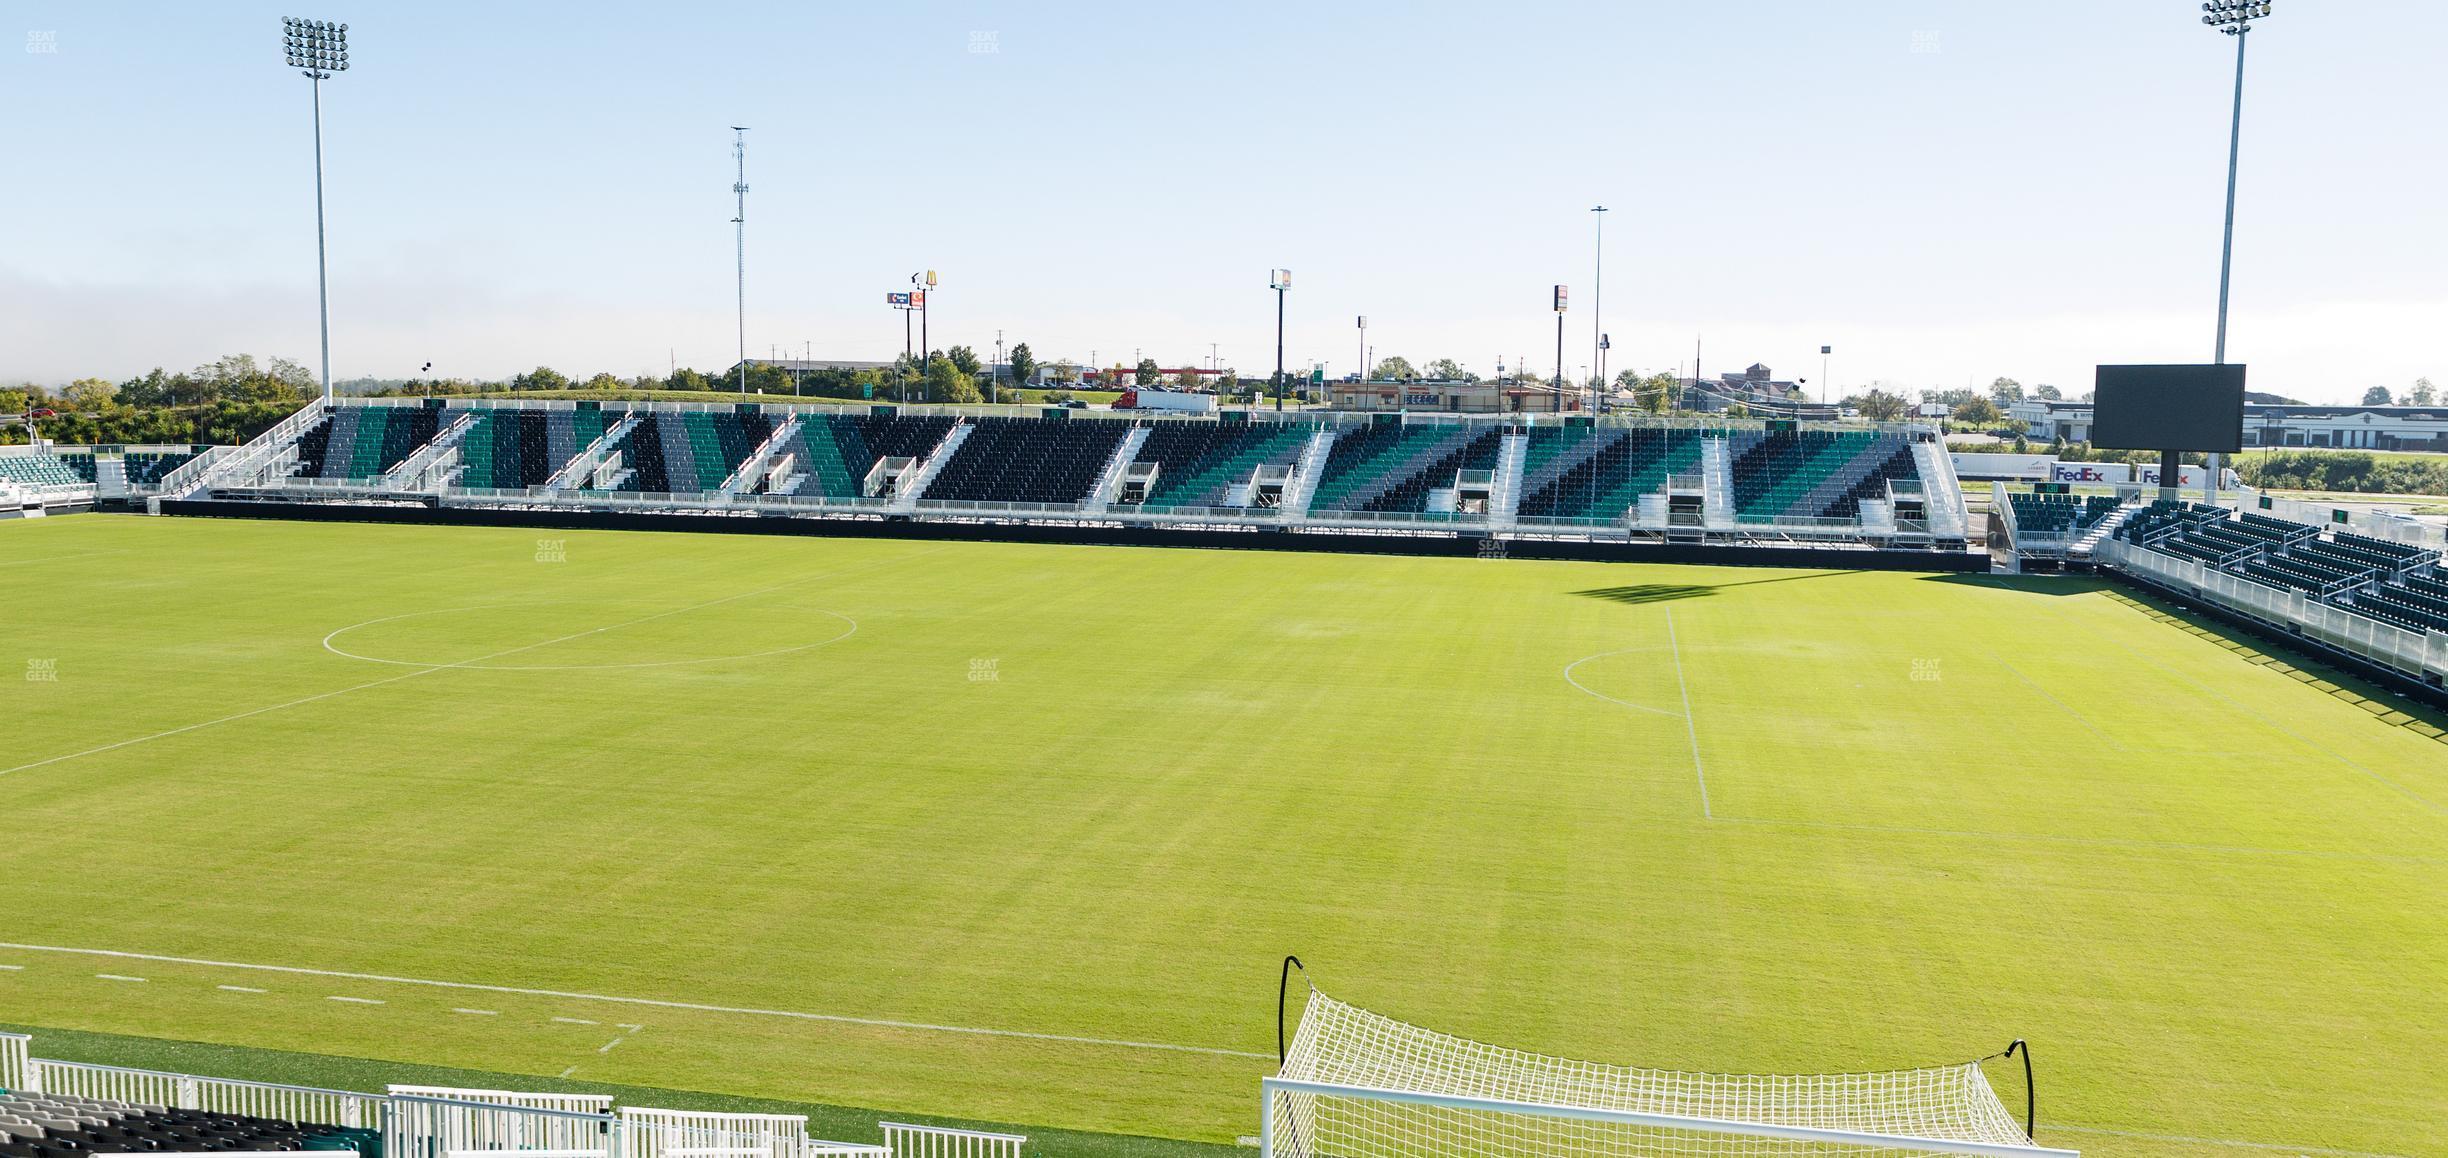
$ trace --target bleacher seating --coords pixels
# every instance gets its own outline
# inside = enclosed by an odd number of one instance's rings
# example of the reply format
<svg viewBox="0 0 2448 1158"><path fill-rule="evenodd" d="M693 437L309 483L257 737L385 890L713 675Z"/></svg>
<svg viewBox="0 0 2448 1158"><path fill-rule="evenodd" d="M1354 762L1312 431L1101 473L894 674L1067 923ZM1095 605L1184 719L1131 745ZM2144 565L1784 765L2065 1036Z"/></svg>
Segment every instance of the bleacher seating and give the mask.
<svg viewBox="0 0 2448 1158"><path fill-rule="evenodd" d="M1316 428L1301 423L1244 423L1229 425L1209 420L1155 420L1134 461L1159 463L1156 486L1144 501L1152 506L1223 506L1235 486L1249 481L1261 465L1289 465L1296 461Z"/></svg>
<svg viewBox="0 0 2448 1158"><path fill-rule="evenodd" d="M0 1158L79 1158L83 1155L154 1152L355 1150L366 1158L380 1158L379 1132L193 1110L132 1105L70 1095L0 1092Z"/></svg>
<svg viewBox="0 0 2448 1158"><path fill-rule="evenodd" d="M1539 427L1528 432L1518 513L1525 517L1618 520L1644 495L1664 491L1672 475L1697 470L1704 442L1698 430L1661 428L1624 428L1602 429Z"/></svg>
<svg viewBox="0 0 2448 1158"><path fill-rule="evenodd" d="M1428 490L1453 485L1458 470L1492 470L1502 447L1502 430L1476 425L1419 423L1405 424L1381 423L1341 432L1331 448L1310 504L1312 511L1420 512L1426 510Z"/></svg>
<svg viewBox="0 0 2448 1158"><path fill-rule="evenodd" d="M440 411L428 407L344 406L336 408L297 443L298 461L293 477L369 481L387 472L437 433Z"/></svg>
<svg viewBox="0 0 2448 1158"><path fill-rule="evenodd" d="M473 410L474 421L457 446L461 468L454 485L467 488L519 489L544 485L583 448L601 435L620 416L598 410L546 410L483 408Z"/></svg>
<svg viewBox="0 0 2448 1158"><path fill-rule="evenodd" d="M1914 477L1917 472L1910 444L1900 436L1871 431L1806 429L1792 432L1738 434L1731 439L1733 500L1737 516L1757 519L1857 517L1859 500L1885 494L1886 479Z"/></svg>
<svg viewBox="0 0 2448 1158"><path fill-rule="evenodd" d="M2010 492L2008 496L2014 511L2018 528L2023 532L2050 535L2080 533L2098 524L2117 508L2118 502L2113 496L2090 496L2081 498L2065 495L2045 495L2027 492Z"/></svg>
<svg viewBox="0 0 2448 1158"><path fill-rule="evenodd" d="M1077 503L1087 498L1130 425L1119 421L989 417L971 420L974 427L921 497L925 500L962 502Z"/></svg>
<svg viewBox="0 0 2448 1158"><path fill-rule="evenodd" d="M194 451L172 452L129 452L123 455L123 468L129 486L148 487L156 485L165 477L198 456Z"/></svg>
<svg viewBox="0 0 2448 1158"><path fill-rule="evenodd" d="M803 496L840 499L863 498L865 478L879 460L900 457L922 460L929 456L956 422L951 416L880 414L850 415L811 413L801 416L799 433L785 451L797 455L795 469L806 476L792 493Z"/></svg>
<svg viewBox="0 0 2448 1158"><path fill-rule="evenodd" d="M28 487L61 486L83 486L92 484L92 477L81 473L56 454L0 455L0 479Z"/></svg>

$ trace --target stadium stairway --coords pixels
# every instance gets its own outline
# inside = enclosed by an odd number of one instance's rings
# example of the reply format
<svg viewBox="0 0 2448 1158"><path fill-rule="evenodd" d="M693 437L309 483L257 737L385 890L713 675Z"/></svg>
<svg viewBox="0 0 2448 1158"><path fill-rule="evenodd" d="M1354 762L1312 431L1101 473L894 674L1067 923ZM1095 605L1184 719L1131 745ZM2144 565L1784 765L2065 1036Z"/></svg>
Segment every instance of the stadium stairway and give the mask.
<svg viewBox="0 0 2448 1158"><path fill-rule="evenodd" d="M848 500L866 497L867 479L878 463L890 458L909 458L924 464L955 428L956 420L949 416L873 413L862 415L814 415L802 417L802 437L812 469L792 494L808 497Z"/></svg>
<svg viewBox="0 0 2448 1158"><path fill-rule="evenodd" d="M1309 512L1425 512L1428 490L1451 484L1455 470L1493 470L1502 432L1461 425L1383 423L1339 434L1309 506Z"/></svg>
<svg viewBox="0 0 2448 1158"><path fill-rule="evenodd" d="M1157 463L1161 467L1154 490L1144 499L1147 506L1247 506L1247 485L1261 466L1290 466L1296 463L1316 428L1304 423L1222 423L1205 420L1159 420L1148 428L1147 438L1132 461ZM1229 502L1238 492L1241 503Z"/></svg>
<svg viewBox="0 0 2448 1158"><path fill-rule="evenodd" d="M1550 449L1543 470L1531 475L1526 467L1521 515L1619 523L1644 495L1663 491L1673 474L1691 471L1702 455L1702 439L1696 431L1655 429L1551 430ZM1532 446L1535 453L1541 432L1533 430Z"/></svg>

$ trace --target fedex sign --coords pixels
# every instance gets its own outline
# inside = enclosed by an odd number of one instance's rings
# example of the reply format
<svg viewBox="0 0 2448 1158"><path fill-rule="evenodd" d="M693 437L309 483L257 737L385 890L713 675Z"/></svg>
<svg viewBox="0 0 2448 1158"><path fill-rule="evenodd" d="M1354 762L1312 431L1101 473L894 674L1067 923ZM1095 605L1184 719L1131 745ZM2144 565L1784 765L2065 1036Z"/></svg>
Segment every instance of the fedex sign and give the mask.
<svg viewBox="0 0 2448 1158"><path fill-rule="evenodd" d="M2059 461L2051 463L2051 482L2104 485L2130 483L2133 469L2126 464L2086 463L2071 463Z"/></svg>

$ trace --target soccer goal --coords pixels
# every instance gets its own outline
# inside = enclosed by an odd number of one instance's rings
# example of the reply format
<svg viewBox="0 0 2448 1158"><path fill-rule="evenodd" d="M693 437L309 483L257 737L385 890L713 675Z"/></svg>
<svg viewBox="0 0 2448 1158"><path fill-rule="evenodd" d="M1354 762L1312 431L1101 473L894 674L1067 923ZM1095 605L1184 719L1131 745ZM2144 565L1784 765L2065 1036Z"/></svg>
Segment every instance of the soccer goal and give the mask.
<svg viewBox="0 0 2448 1158"><path fill-rule="evenodd" d="M1950 1154L2021 1158L2073 1158L2079 1152L2038 1147L2002 1105L1977 1062L1912 1070L1824 1075L1739 1075L1665 1071L1577 1061L1496 1047L1414 1026L1336 1001L1313 988L1278 1075L1262 1080L1261 1158L1610 1158Z"/></svg>

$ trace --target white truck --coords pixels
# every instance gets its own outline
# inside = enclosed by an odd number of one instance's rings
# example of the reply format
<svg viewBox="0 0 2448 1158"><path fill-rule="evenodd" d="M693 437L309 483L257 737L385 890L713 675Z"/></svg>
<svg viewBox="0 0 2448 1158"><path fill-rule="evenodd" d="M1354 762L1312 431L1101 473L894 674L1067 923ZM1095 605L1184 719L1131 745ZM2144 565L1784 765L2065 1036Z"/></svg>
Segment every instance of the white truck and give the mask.
<svg viewBox="0 0 2448 1158"><path fill-rule="evenodd" d="M1143 410L1180 413L1213 414L1219 409L1217 395L1134 386L1125 388L1120 396L1111 406L1118 410Z"/></svg>

